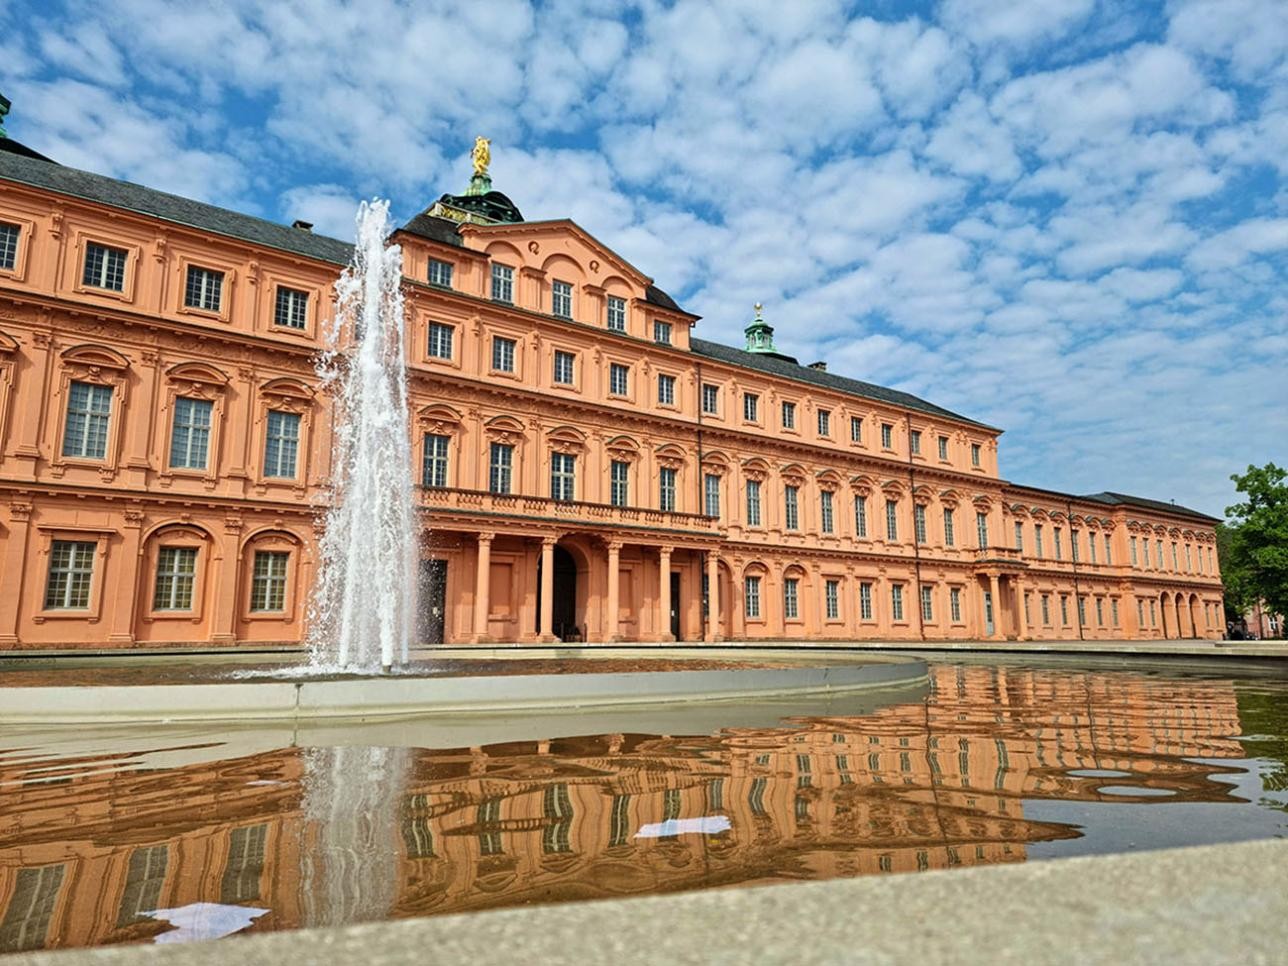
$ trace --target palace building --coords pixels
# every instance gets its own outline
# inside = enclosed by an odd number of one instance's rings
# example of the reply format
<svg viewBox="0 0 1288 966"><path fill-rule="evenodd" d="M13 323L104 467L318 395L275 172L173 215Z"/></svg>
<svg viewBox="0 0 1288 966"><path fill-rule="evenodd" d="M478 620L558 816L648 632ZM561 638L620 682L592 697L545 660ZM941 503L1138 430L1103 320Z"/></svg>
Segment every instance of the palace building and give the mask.
<svg viewBox="0 0 1288 966"><path fill-rule="evenodd" d="M421 642L932 639L1014 640L1220 637L1225 627L1212 517L1169 504L1111 492L1073 496L1012 484L999 471L997 429L912 396L799 362L783 351L758 305L741 349L700 339L698 322L645 274L570 220L526 221L478 163L467 192L443 197L392 234L404 257L410 387L422 549ZM331 406L313 370L337 279L352 249L299 223L289 227L60 165L0 136L0 649L299 643L315 568L318 510L328 499Z"/></svg>

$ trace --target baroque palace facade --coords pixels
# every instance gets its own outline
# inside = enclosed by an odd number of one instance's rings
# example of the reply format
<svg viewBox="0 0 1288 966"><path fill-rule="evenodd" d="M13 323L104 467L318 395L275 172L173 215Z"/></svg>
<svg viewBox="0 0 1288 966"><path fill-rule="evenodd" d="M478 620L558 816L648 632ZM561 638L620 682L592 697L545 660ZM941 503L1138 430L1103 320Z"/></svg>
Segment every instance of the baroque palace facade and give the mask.
<svg viewBox="0 0 1288 966"><path fill-rule="evenodd" d="M392 235L404 254L410 388L422 533L422 641L849 639L1008 639L1220 637L1225 624L1212 518L1177 506L1111 493L1075 496L1015 485L999 475L998 430L908 395L800 364L777 350L758 306L743 350L698 339L696 321L644 274L569 220L528 222L479 168L464 195L446 195ZM0 137L0 649L301 642L315 560L317 509L328 500L331 410L313 369L349 245L333 239L62 166Z"/></svg>

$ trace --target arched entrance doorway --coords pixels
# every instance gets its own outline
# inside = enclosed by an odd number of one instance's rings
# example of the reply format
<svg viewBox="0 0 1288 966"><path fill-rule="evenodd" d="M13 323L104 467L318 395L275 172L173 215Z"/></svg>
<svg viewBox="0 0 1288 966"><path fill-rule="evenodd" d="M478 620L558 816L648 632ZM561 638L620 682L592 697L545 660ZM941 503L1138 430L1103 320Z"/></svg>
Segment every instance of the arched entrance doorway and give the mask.
<svg viewBox="0 0 1288 966"><path fill-rule="evenodd" d="M1205 636L1207 629L1206 624L1206 620L1200 613L1200 606L1197 596L1192 594L1189 598L1188 605L1192 634L1195 639Z"/></svg>
<svg viewBox="0 0 1288 966"><path fill-rule="evenodd" d="M1172 630L1168 612L1170 605L1170 595L1164 593L1160 595L1159 603L1162 633L1163 639L1172 639L1175 635Z"/></svg>
<svg viewBox="0 0 1288 966"><path fill-rule="evenodd" d="M553 552L552 633L561 642L584 641L586 629L578 618L578 565L573 555L561 545L555 545ZM540 615L542 611L542 563L538 558L537 589L537 625L534 629L540 631Z"/></svg>

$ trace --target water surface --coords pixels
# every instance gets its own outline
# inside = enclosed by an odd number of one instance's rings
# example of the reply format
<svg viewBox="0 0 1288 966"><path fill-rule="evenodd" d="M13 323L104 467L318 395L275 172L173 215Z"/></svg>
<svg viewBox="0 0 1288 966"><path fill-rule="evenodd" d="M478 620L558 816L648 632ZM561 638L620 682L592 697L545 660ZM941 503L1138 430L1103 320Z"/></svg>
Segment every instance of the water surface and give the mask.
<svg viewBox="0 0 1288 966"><path fill-rule="evenodd" d="M776 717L735 708L705 710L700 729L637 711L620 730L570 735L547 719L456 725L450 747L417 747L413 724L292 733L289 729L122 729L92 733L54 729L0 735L0 952L128 942L169 942L306 926L780 881L888 874L1281 835L1288 826L1288 683L1274 680L1171 676L1158 673L935 665L925 697L898 695L851 712Z"/></svg>

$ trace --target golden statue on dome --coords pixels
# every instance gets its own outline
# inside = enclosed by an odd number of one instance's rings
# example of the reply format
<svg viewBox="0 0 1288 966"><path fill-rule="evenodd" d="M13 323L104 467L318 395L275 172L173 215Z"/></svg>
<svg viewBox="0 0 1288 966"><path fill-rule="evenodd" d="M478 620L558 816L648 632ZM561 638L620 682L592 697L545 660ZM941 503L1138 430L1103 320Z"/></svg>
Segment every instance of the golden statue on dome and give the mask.
<svg viewBox="0 0 1288 966"><path fill-rule="evenodd" d="M472 154L474 177L487 178L491 158L490 147L490 139L480 136L476 136Z"/></svg>

